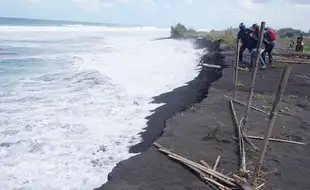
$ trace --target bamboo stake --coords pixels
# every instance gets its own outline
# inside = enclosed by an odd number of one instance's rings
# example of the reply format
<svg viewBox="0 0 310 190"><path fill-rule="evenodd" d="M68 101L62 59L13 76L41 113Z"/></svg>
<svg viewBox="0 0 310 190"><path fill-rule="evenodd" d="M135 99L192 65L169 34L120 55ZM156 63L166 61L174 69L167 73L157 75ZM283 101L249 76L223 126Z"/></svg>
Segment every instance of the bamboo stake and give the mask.
<svg viewBox="0 0 310 190"><path fill-rule="evenodd" d="M225 95L223 96L233 101L234 102L244 106L247 106L247 104L243 102L232 98L228 96ZM261 109L255 107L251 105L251 108L255 110L263 113L267 115L269 115L269 113Z"/></svg>
<svg viewBox="0 0 310 190"><path fill-rule="evenodd" d="M255 188L258 190L264 186L266 184L264 183L260 185Z"/></svg>
<svg viewBox="0 0 310 190"><path fill-rule="evenodd" d="M216 169L218 165L219 161L221 157L222 156L218 156L214 166L213 169L215 172L216 170Z"/></svg>
<svg viewBox="0 0 310 190"><path fill-rule="evenodd" d="M306 145L306 143L293 141L281 139L271 138L269 138L269 141L281 142L295 144L302 145ZM263 137L251 136L245 136L252 139L263 140L265 139Z"/></svg>
<svg viewBox="0 0 310 190"><path fill-rule="evenodd" d="M240 125L239 125L237 117L233 106L233 103L230 99L230 106L233 117L233 118L235 125L237 133L238 139L239 148L240 164L239 173L242 169L243 170L242 173L246 174L246 166L245 155L244 142L242 137Z"/></svg>
<svg viewBox="0 0 310 190"><path fill-rule="evenodd" d="M253 175L253 180L252 178L253 185L256 181L256 179L261 167L264 157L267 147L272 130L278 113L278 107L283 95L289 76L291 68L292 67L288 64L286 64L285 68L281 77L280 83L278 88L274 103L269 117L269 123L264 136L264 140L263 145L259 152L259 156Z"/></svg>
<svg viewBox="0 0 310 190"><path fill-rule="evenodd" d="M258 68L258 64L261 56L261 49L263 38L264 31L265 27L265 22L261 22L259 37L257 47L256 55L255 60L254 67L252 75L251 85L250 88L247 102L247 106L245 110L244 120L243 121L242 126L242 130L244 131L246 123L247 123L249 113L252 101L253 94L254 92L254 88L256 77L257 72Z"/></svg>
<svg viewBox="0 0 310 190"><path fill-rule="evenodd" d="M236 44L235 60L234 70L233 81L233 98L236 99L236 92L238 75L238 71L239 55L240 48L239 46L239 42L240 42L238 38Z"/></svg>

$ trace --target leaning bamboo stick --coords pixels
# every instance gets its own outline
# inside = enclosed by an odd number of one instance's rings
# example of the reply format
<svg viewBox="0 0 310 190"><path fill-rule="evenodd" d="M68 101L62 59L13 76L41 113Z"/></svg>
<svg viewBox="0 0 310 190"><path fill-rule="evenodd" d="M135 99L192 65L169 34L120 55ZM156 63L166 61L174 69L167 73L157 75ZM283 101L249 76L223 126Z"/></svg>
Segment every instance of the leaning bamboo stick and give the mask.
<svg viewBox="0 0 310 190"><path fill-rule="evenodd" d="M253 175L253 177L252 182L255 183L256 179L261 167L264 157L267 147L272 130L278 113L278 107L284 93L285 88L288 80L291 68L292 67L288 64L286 64L285 68L281 77L280 83L278 88L274 103L273 104L273 105L269 119L269 123L264 136L264 140L262 148L260 149L259 156Z"/></svg>
<svg viewBox="0 0 310 190"><path fill-rule="evenodd" d="M238 138L239 149L240 163L239 173L242 169L242 176L244 172L245 175L246 173L246 168L245 153L243 137L242 137L240 125L239 125L237 117L233 106L233 103L230 99L230 105L231 111L233 118L236 129L237 134Z"/></svg>
<svg viewBox="0 0 310 190"><path fill-rule="evenodd" d="M239 39L237 39L236 45L235 60L234 70L233 81L233 98L236 99L236 91L238 76L238 71L239 55L239 49L240 51L239 43Z"/></svg>
<svg viewBox="0 0 310 190"><path fill-rule="evenodd" d="M258 190L264 186L266 184L264 183L260 185L255 188Z"/></svg>
<svg viewBox="0 0 310 190"><path fill-rule="evenodd" d="M213 168L213 169L215 172L218 165L219 161L221 157L222 156L218 156Z"/></svg>
<svg viewBox="0 0 310 190"><path fill-rule="evenodd" d="M251 84L249 88L249 92L248 97L247 104L244 115L244 119L242 125L242 129L244 130L248 120L249 112L251 107L253 94L254 94L254 87L256 79L256 76L261 55L261 48L263 39L265 24L265 22L261 22L260 30L259 35L257 47L255 60L254 67L252 74L251 80Z"/></svg>
<svg viewBox="0 0 310 190"><path fill-rule="evenodd" d="M281 139L271 138L269 138L270 141L281 142L295 144L302 145L306 145L306 143L293 141ZM251 136L247 136L249 135L245 136L252 139L263 140L265 139L263 137Z"/></svg>
<svg viewBox="0 0 310 190"><path fill-rule="evenodd" d="M233 101L234 102L244 106L248 105L247 104L243 102L232 98L228 96L224 95L224 97L228 98L228 99ZM255 110L263 113L267 115L269 115L269 113L261 109L255 107L251 105L251 108Z"/></svg>

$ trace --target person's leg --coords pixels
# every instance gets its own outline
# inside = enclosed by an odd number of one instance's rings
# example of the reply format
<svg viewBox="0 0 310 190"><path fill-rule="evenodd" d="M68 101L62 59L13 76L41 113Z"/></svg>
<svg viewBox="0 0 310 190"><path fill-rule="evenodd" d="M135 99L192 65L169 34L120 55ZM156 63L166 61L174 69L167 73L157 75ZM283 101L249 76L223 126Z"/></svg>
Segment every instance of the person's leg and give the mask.
<svg viewBox="0 0 310 190"><path fill-rule="evenodd" d="M250 55L250 67L253 67L254 66L254 62L256 51L253 49L249 49Z"/></svg>
<svg viewBox="0 0 310 190"><path fill-rule="evenodd" d="M239 62L243 62L243 53L246 48L244 45L245 44L242 44L239 51Z"/></svg>
<svg viewBox="0 0 310 190"><path fill-rule="evenodd" d="M261 67L259 68L263 69L266 69L267 67L266 63L262 56L260 56L260 61Z"/></svg>
<svg viewBox="0 0 310 190"><path fill-rule="evenodd" d="M275 42L274 42L270 44L268 48L268 54L269 60L269 64L271 64L273 60L272 52L275 46Z"/></svg>
<svg viewBox="0 0 310 190"><path fill-rule="evenodd" d="M265 48L261 55L261 59L265 62L266 62L265 59L266 59L267 47L269 46L265 46ZM269 52L268 51L268 53L269 53Z"/></svg>

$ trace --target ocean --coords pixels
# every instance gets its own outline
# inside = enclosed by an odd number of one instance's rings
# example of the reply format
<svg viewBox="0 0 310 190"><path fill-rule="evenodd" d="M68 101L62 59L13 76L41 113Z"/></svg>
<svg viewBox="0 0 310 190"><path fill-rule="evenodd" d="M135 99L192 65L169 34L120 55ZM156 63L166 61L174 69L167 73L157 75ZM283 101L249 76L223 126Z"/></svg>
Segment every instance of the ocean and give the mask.
<svg viewBox="0 0 310 190"><path fill-rule="evenodd" d="M163 105L151 103L154 97L184 85L198 75L197 64L197 56L198 50L194 50L191 43L187 41L163 40L153 41L154 38L169 36L169 31L150 27L141 27L85 25L76 23L56 24L45 24L41 19L40 24L34 24L24 23L21 19L16 25L16 20L12 20L12 25L6 17L7 21L0 24L0 160L1 165L0 180L0 188L7 190L13 189L34 190L89 190L100 186L107 181L107 175L117 163L136 154L129 153L129 147L138 143L142 140L139 134L146 126L146 117L152 114L153 110Z"/></svg>

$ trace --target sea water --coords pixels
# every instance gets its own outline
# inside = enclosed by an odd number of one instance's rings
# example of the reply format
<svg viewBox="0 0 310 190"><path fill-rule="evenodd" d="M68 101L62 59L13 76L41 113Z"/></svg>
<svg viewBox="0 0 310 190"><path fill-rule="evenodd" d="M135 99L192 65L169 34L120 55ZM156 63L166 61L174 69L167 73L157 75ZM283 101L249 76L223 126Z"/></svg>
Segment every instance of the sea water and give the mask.
<svg viewBox="0 0 310 190"><path fill-rule="evenodd" d="M162 105L151 103L153 97L172 90L185 84L197 76L198 72L196 64L197 52L188 41L163 40L159 41L151 41L155 38L169 36L169 31L150 28L133 27L73 26L0 26L0 189L46 190L73 189L89 190L100 186L106 182L108 174L117 163L132 156L129 152L129 147L142 141L139 134L146 126L146 117L152 114L152 110Z"/></svg>

